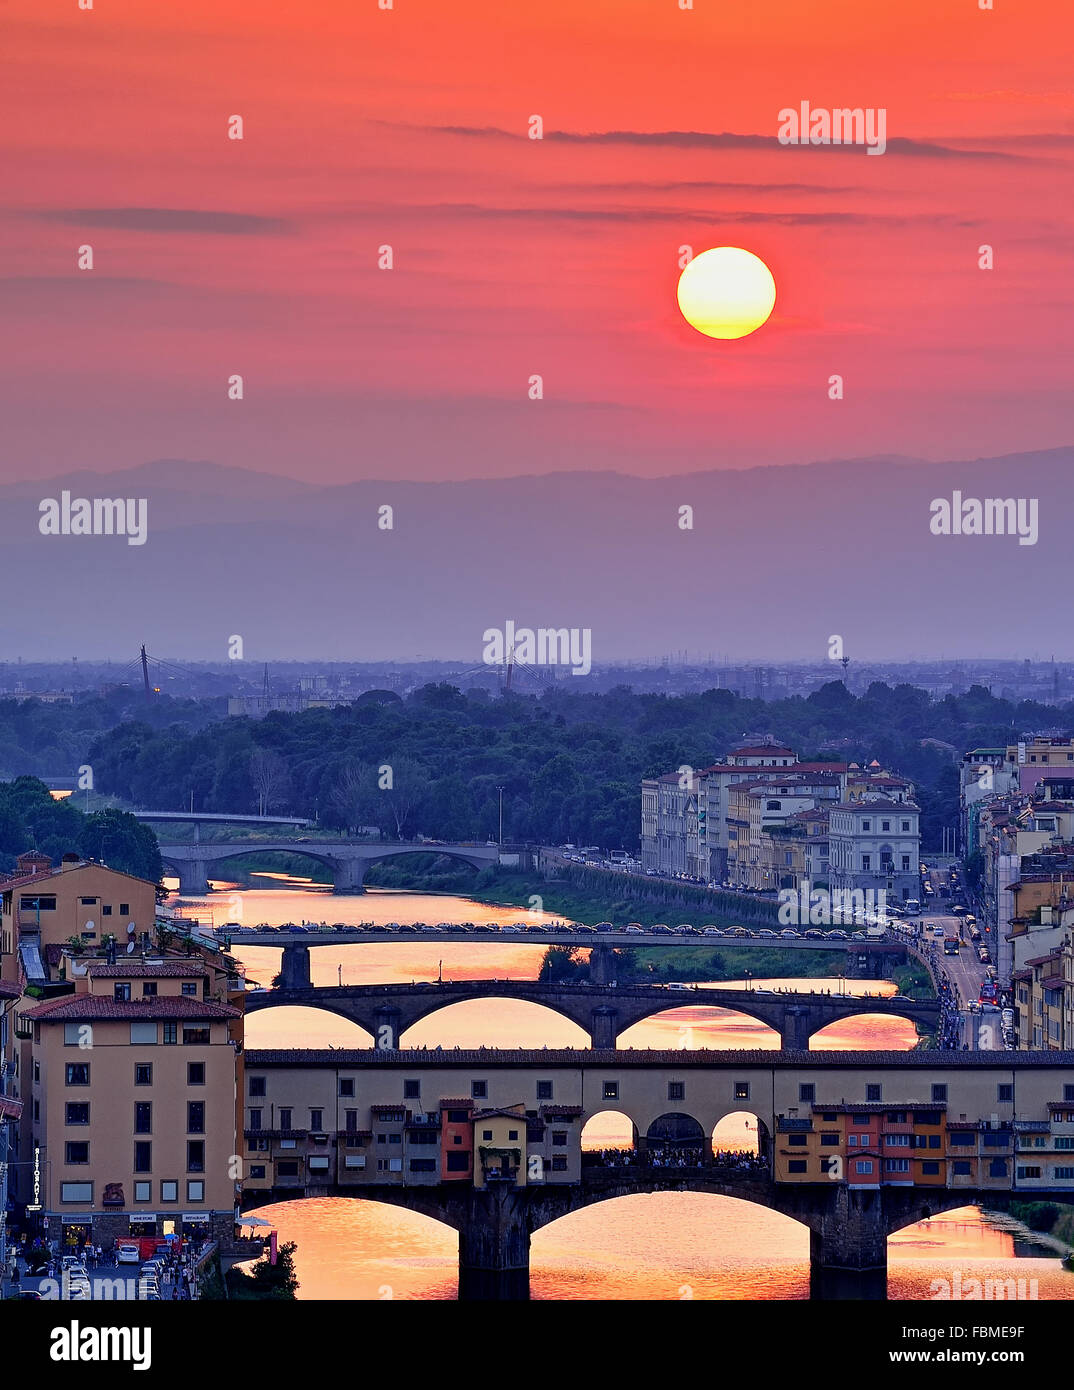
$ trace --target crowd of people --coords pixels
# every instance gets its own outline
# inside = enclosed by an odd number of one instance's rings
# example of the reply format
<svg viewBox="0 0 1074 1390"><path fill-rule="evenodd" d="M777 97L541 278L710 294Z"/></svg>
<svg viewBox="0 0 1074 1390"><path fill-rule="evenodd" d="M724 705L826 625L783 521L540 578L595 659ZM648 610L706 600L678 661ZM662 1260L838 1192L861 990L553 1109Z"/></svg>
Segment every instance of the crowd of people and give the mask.
<svg viewBox="0 0 1074 1390"><path fill-rule="evenodd" d="M716 1150L706 1162L701 1145L677 1145L661 1148L651 1147L640 1161L642 1165L661 1170L710 1168L742 1174L768 1174L769 1162L755 1153L732 1150ZM583 1155L583 1165L612 1169L629 1169L639 1164L639 1155L632 1149L603 1148L598 1150L588 1151Z"/></svg>

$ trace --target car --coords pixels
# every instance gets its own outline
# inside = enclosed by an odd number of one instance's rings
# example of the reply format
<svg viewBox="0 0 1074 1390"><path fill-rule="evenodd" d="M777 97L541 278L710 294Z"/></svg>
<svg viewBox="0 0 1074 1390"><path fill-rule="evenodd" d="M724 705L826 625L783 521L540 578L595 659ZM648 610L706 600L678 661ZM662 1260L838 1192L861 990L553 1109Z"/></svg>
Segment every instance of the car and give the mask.
<svg viewBox="0 0 1074 1390"><path fill-rule="evenodd" d="M824 934L822 930L815 928L809 928L802 933L803 937L810 939L816 939L823 938Z"/></svg>
<svg viewBox="0 0 1074 1390"><path fill-rule="evenodd" d="M658 924L650 928L650 934L665 935L673 934L671 928L665 924Z"/></svg>
<svg viewBox="0 0 1074 1390"><path fill-rule="evenodd" d="M121 1264L137 1264L141 1262L140 1246L135 1243L121 1241L116 1243L115 1247L116 1263Z"/></svg>
<svg viewBox="0 0 1074 1390"><path fill-rule="evenodd" d="M310 934L310 928L304 925L293 925L290 929L291 933L302 934Z"/></svg>
<svg viewBox="0 0 1074 1390"><path fill-rule="evenodd" d="M644 934L644 928L637 924L629 924L624 928L625 934Z"/></svg>
<svg viewBox="0 0 1074 1390"><path fill-rule="evenodd" d="M777 938L778 934L772 929L763 928L756 931L756 936L760 938Z"/></svg>
<svg viewBox="0 0 1074 1390"><path fill-rule="evenodd" d="M8 1296L16 1299L26 1301L39 1301L43 1299L43 1295L38 1290L20 1290L17 1294L13 1294Z"/></svg>
<svg viewBox="0 0 1074 1390"><path fill-rule="evenodd" d="M579 925L576 929L577 933L596 934L594 927L587 925Z"/></svg>
<svg viewBox="0 0 1074 1390"><path fill-rule="evenodd" d="M488 934L494 932L495 928L488 924L477 924L474 928L474 932Z"/></svg>
<svg viewBox="0 0 1074 1390"><path fill-rule="evenodd" d="M423 923L420 929L423 932L441 932L442 928L441 927Z"/></svg>
<svg viewBox="0 0 1074 1390"><path fill-rule="evenodd" d="M840 929L834 929L827 933L828 936L834 939L848 940L848 933Z"/></svg>
<svg viewBox="0 0 1074 1390"><path fill-rule="evenodd" d="M779 937L786 939L800 939L800 933L796 930L792 928L786 928L779 933Z"/></svg>
<svg viewBox="0 0 1074 1390"><path fill-rule="evenodd" d="M603 922L596 924L596 931L601 932L611 932L615 930L614 924L607 922Z"/></svg>
<svg viewBox="0 0 1074 1390"><path fill-rule="evenodd" d="M645 875L654 877L657 876L657 870L650 868L645 870Z"/></svg>
<svg viewBox="0 0 1074 1390"><path fill-rule="evenodd" d="M417 929L414 925L408 924L400 924L397 929L397 933L417 934Z"/></svg>
<svg viewBox="0 0 1074 1390"><path fill-rule="evenodd" d="M702 933L705 936L723 936L724 934L723 930L716 926L707 926L703 928Z"/></svg>
<svg viewBox="0 0 1074 1390"><path fill-rule="evenodd" d="M501 934L520 934L520 928L512 924L502 924L500 927Z"/></svg>
<svg viewBox="0 0 1074 1390"><path fill-rule="evenodd" d="M679 982L669 982L666 987L670 990L676 990L680 991L687 990L696 989L695 985Z"/></svg>

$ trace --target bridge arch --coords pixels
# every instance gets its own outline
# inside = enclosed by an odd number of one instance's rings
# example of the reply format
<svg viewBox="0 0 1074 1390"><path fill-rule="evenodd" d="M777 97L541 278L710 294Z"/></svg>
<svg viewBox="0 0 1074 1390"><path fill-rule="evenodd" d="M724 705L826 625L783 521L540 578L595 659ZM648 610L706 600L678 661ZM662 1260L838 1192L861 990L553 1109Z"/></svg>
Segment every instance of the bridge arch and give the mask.
<svg viewBox="0 0 1074 1390"><path fill-rule="evenodd" d="M911 1050L918 1040L919 1032L913 1019L892 1010L872 1009L863 1001L864 1006L830 1021L810 1033L808 1043L809 1050L887 1050L896 1051ZM856 1025L860 1035L862 1022L868 1023L868 1035L863 1039L859 1037L848 1042L845 1035L848 1025Z"/></svg>
<svg viewBox="0 0 1074 1390"><path fill-rule="evenodd" d="M264 994L252 993L246 999L245 1047L250 1048L271 1047L317 1048L321 1047L372 1048L375 1040L375 1021L371 1018L365 1021L342 1007L333 1007L331 1003L311 1003L282 999L275 1003L268 1002L276 991L268 991ZM339 1018L360 1031L363 1036L353 1040L342 1037L338 1024L329 1023L329 1017ZM295 1032L294 1040L280 1041L278 1034ZM260 1032L265 1035L263 1040L256 1035ZM270 1025L273 1030L271 1037L268 1032ZM271 1015L271 1026L268 1021L267 1015ZM265 1023L257 1022L265 1016Z"/></svg>
<svg viewBox="0 0 1074 1390"><path fill-rule="evenodd" d="M477 998L445 1002L433 997L428 1004L408 1007L405 1020L401 1022L399 1046L404 1047L448 1045L446 1037L436 1036L436 1026L430 1022L441 1014L450 1012L454 1015L442 1023L452 1046L471 1047L570 1047L585 1049L590 1046L590 1006L572 1009L503 993L488 992ZM491 1020L487 1006L490 1000L514 1006L520 1023L520 1032L511 1034L512 1024ZM550 1037L549 1023L558 1022L561 1036ZM472 1021L473 1039L467 1037L467 1024Z"/></svg>
<svg viewBox="0 0 1074 1390"><path fill-rule="evenodd" d="M779 1028L760 1010L746 1003L744 1007L705 1003L702 991L698 991L689 1001L676 999L655 1000L649 1008L636 1010L634 1021L621 1031L617 1044L620 1048L641 1047L662 1047L690 1049L706 1046L701 1036L709 1029L723 1024L728 1032L734 1031L736 1018L744 1021L737 1026L750 1037L737 1045L747 1048L770 1046L779 1047ZM651 1028L655 1023L670 1035L663 1040L645 1038L640 1034L632 1035L634 1029Z"/></svg>
<svg viewBox="0 0 1074 1390"><path fill-rule="evenodd" d="M621 1154L635 1156L638 1150L638 1127L631 1117L621 1110L609 1109L590 1113L583 1126L580 1137L583 1166L588 1161L591 1165L597 1163L601 1154L616 1155Z"/></svg>

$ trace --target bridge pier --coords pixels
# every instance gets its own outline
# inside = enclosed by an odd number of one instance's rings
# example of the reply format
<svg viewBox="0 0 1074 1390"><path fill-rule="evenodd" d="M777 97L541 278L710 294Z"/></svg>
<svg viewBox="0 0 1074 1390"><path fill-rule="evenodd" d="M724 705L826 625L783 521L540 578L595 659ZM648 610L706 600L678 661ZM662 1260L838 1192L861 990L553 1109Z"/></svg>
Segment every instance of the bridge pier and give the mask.
<svg viewBox="0 0 1074 1390"><path fill-rule="evenodd" d="M608 1006L600 1006L593 1009L590 1016L590 1028L591 1046L595 1049L616 1049L618 1033L618 1011Z"/></svg>
<svg viewBox="0 0 1074 1390"><path fill-rule="evenodd" d="M617 982L617 954L614 948L601 944L592 946L590 958L590 979L593 984L602 985L611 985Z"/></svg>
<svg viewBox="0 0 1074 1390"><path fill-rule="evenodd" d="M305 945L288 945L283 948L281 966L281 987L285 989L307 989L311 988L310 955L309 947Z"/></svg>
<svg viewBox="0 0 1074 1390"><path fill-rule="evenodd" d="M790 1005L785 1008L783 1015L784 1023L780 1030L780 1045L782 1049L809 1050L809 1041L814 1028L812 1010L806 1005Z"/></svg>
<svg viewBox="0 0 1074 1390"><path fill-rule="evenodd" d="M402 1031L400 1009L385 1005L376 1007L374 1014L374 1046L381 1050L398 1050L400 1036Z"/></svg>
<svg viewBox="0 0 1074 1390"><path fill-rule="evenodd" d="M887 1225L882 1194L879 1190L857 1191L843 1184L833 1185L833 1191L824 1211L816 1215L810 1223L810 1298L817 1300L884 1300L887 1295Z"/></svg>
<svg viewBox="0 0 1074 1390"><path fill-rule="evenodd" d="M202 896L210 891L207 874L207 863L202 860L180 861L176 866L179 878L179 892L181 896Z"/></svg>
<svg viewBox="0 0 1074 1390"><path fill-rule="evenodd" d="M349 857L340 861L333 866L333 893L339 895L356 895L365 893L364 876L367 860Z"/></svg>
<svg viewBox="0 0 1074 1390"><path fill-rule="evenodd" d="M459 1301L524 1301L530 1298L529 1277L530 1235L525 1192L510 1186L497 1184L473 1191L465 1222L459 1233Z"/></svg>

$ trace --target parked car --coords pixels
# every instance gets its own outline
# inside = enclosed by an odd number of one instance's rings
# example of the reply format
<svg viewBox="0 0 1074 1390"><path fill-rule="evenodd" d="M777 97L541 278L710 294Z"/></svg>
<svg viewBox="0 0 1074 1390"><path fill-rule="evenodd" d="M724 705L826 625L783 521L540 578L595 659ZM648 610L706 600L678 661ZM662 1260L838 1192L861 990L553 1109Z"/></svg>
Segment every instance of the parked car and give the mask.
<svg viewBox="0 0 1074 1390"><path fill-rule="evenodd" d="M624 929L627 934L644 934L644 930L639 924L628 924Z"/></svg>
<svg viewBox="0 0 1074 1390"><path fill-rule="evenodd" d="M763 928L756 931L756 936L760 938L777 938L778 934L774 930Z"/></svg>
<svg viewBox="0 0 1074 1390"><path fill-rule="evenodd" d="M786 939L800 939L800 934L797 930L790 928L786 928L779 933L780 937Z"/></svg>
<svg viewBox="0 0 1074 1390"><path fill-rule="evenodd" d="M724 934L723 930L716 926L707 926L703 928L703 935L708 936L723 936Z"/></svg>
<svg viewBox="0 0 1074 1390"><path fill-rule="evenodd" d="M141 1260L140 1246L136 1243L120 1241L116 1243L115 1248L116 1260L118 1264L139 1264ZM66 1256L64 1261L66 1265Z"/></svg>

